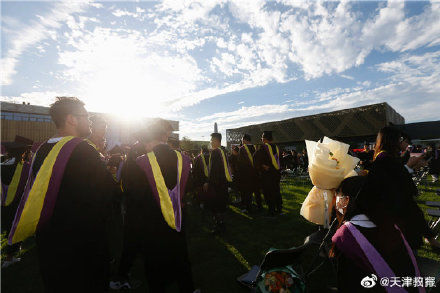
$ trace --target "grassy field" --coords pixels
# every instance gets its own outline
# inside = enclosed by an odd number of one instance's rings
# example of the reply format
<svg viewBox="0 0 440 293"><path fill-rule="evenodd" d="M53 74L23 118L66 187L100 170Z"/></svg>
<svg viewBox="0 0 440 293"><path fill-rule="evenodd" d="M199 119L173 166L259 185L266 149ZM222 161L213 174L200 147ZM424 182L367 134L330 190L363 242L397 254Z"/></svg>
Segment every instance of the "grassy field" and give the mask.
<svg viewBox="0 0 440 293"><path fill-rule="evenodd" d="M281 248L287 248L301 245L306 236L316 231L317 227L303 219L299 214L301 204L311 187L307 182L290 181L282 183L282 191L285 215L279 216L273 219L266 218L264 214L249 215L241 213L239 209L231 204L229 208L226 219L227 232L220 236L215 236L210 233L210 216L196 205L187 205L185 212L188 228L187 238L195 285L204 292L248 292L235 281L238 276L245 273L253 265L260 263L264 255L270 247ZM21 262L2 271L1 282L2 292L43 292L42 283L39 275L34 241L30 239L24 243ZM323 265L311 278L308 283L309 291L322 292L329 286L335 285L333 272L329 265ZM142 281L141 286L133 292L147 292L142 263L138 258L133 268L132 278ZM425 186L421 189L426 189L418 199L422 201L433 200L440 200L439 196L435 195L434 188L440 188L439 183L434 186ZM419 251L419 256L439 261L440 254L425 245ZM312 249L302 257L302 261L305 265L309 265L316 254L316 250ZM116 254L120 246L115 245L114 253ZM169 292L176 292L175 287L170 287ZM427 206L420 205L425 210ZM2 239L2 248L5 243Z"/></svg>

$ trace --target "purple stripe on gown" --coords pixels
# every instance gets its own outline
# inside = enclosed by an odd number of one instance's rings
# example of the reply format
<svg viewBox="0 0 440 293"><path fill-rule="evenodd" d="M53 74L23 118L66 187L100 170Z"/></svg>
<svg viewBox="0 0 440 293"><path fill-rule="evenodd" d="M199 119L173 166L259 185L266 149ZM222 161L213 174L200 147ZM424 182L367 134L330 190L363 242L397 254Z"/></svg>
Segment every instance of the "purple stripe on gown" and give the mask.
<svg viewBox="0 0 440 293"><path fill-rule="evenodd" d="M62 147L57 157L53 167L52 172L47 191L45 197L44 202L37 227L37 231L51 218L58 194L59 189L64 173L66 166L73 151L79 143L83 142L83 139L79 138L73 138Z"/></svg>
<svg viewBox="0 0 440 293"><path fill-rule="evenodd" d="M350 259L363 270L367 272L373 272L378 275L378 278L385 277L389 278L395 276L394 274L382 257L368 241L363 235L353 224L349 223L350 227L345 224L338 229L332 238L332 241L340 251L342 251L344 255ZM410 247L407 243L402 233L401 235L410 256L417 276L420 276L417 264ZM376 254L374 257L369 259L364 252L366 245L372 246L368 249L373 249ZM388 292L408 292L399 287L383 287ZM385 274L383 273L384 269L383 267L379 267L382 261L384 261L390 272ZM419 292L425 292L424 288L419 287ZM400 230L396 225L396 230ZM353 231L355 228L358 233ZM363 250L360 245L364 246ZM380 261L377 261L380 257Z"/></svg>
<svg viewBox="0 0 440 293"><path fill-rule="evenodd" d="M1 195L1 205L3 206L5 205L8 189L9 186L5 184L1 183L2 192Z"/></svg>
<svg viewBox="0 0 440 293"><path fill-rule="evenodd" d="M276 150L276 146L274 147L275 151L272 149L272 152L275 158L279 168L280 166L279 156ZM269 156L270 157L271 157L269 148L272 146L268 145L264 144L264 145Z"/></svg>
<svg viewBox="0 0 440 293"><path fill-rule="evenodd" d="M181 232L182 217L181 212L181 202L184 192L186 184L189 174L189 158L182 153L182 177L179 181L179 172L177 172L177 182L181 183L176 185L172 190L167 189L173 206L173 210L175 219L176 231ZM160 200L158 192L151 165L146 155L137 158L136 162L146 175L154 196L160 208ZM177 162L177 171L179 170L178 161Z"/></svg>
<svg viewBox="0 0 440 293"><path fill-rule="evenodd" d="M344 255L353 260L354 263L364 271L374 271L373 267L372 267L356 240L345 225L342 225L336 232L332 237L332 241L340 251L343 251Z"/></svg>
<svg viewBox="0 0 440 293"><path fill-rule="evenodd" d="M356 240L360 246L366 257L373 267L378 277L379 278L386 277L391 278L396 277L395 274L380 254L368 240L363 235L354 225L347 221L344 225L345 225ZM397 286L393 287L385 287L386 292L394 292L398 293L401 292L403 293L407 291Z"/></svg>
<svg viewBox="0 0 440 293"><path fill-rule="evenodd" d="M31 189L34 183L35 179L32 171L35 157L39 149L44 143L41 143L35 153L33 158L32 163L29 168L28 176L26 186L18 208L16 213L10 233L8 239L8 243L12 245L12 238L15 233L16 229L21 217L24 207L29 195ZM49 191L51 187L52 180L55 172L53 171L58 170L60 173L60 168L55 169L61 154L63 153L63 149L67 147L72 143L76 146L79 142L84 141L80 138L74 138L65 144L61 150L55 162L49 184L39 221L37 228L37 230L40 226L40 224L44 213L47 220L47 215L52 214L53 210L49 211L51 212L44 211L49 207L46 207L47 198ZM65 159L64 157L64 167L62 170L61 176L56 177L61 181L65 166L70 156ZM56 189L58 194L59 186L60 182L59 181ZM53 209L54 203L53 201L52 208ZM56 199L57 193L55 196L55 201ZM52 197L53 200L53 194Z"/></svg>
<svg viewBox="0 0 440 293"><path fill-rule="evenodd" d="M167 190L169 195L173 206L173 209L175 220L176 231L179 232L181 231L181 207L180 190L181 188L179 180L179 172L177 172L177 183L175 187L171 190Z"/></svg>
<svg viewBox="0 0 440 293"><path fill-rule="evenodd" d="M23 167L20 178L16 193L15 197L20 196L20 200L22 196L26 185L29 174L30 162L24 162Z"/></svg>
<svg viewBox="0 0 440 293"><path fill-rule="evenodd" d="M31 189L35 180L35 178L32 171L35 158L37 153L39 149L44 143L43 143L38 146L38 147L35 152L32 159L32 163L30 165L29 169L26 183L24 191L22 196L16 213L14 219L11 230L8 237L8 244L12 245L12 240L13 236L15 233L17 226L22 214L23 210Z"/></svg>
<svg viewBox="0 0 440 293"><path fill-rule="evenodd" d="M136 160L137 165L143 170L151 187L153 194L154 197L159 207L160 205L160 200L156 184L153 173L152 172L152 168L147 156L148 155L143 155L139 157Z"/></svg>
<svg viewBox="0 0 440 293"><path fill-rule="evenodd" d="M30 164L29 162L24 162L23 165L16 191L13 201L15 201L17 196L22 196L27 179L29 170ZM1 203L3 207L6 202L6 199L9 186L2 183L2 196Z"/></svg>

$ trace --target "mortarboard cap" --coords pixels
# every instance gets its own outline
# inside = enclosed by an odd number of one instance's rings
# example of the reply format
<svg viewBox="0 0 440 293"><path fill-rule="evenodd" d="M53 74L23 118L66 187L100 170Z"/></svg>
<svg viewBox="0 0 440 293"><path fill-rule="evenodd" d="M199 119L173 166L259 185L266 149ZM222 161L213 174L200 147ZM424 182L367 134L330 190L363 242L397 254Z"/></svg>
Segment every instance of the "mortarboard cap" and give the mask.
<svg viewBox="0 0 440 293"><path fill-rule="evenodd" d="M264 138L270 141L274 139L273 138L272 131L263 131L262 138Z"/></svg>

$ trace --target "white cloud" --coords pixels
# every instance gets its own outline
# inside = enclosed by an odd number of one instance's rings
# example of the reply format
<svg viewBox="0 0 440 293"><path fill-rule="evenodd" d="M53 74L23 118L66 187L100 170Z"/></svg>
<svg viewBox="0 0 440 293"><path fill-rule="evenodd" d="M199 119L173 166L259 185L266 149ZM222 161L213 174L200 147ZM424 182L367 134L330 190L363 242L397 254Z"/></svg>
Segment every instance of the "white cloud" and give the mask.
<svg viewBox="0 0 440 293"><path fill-rule="evenodd" d="M262 116L283 113L289 111L288 105L262 105L258 106L253 106L247 107L243 106L239 109L234 111L228 112L221 112L217 113L197 119L199 121L217 121L220 123L228 123Z"/></svg>
<svg viewBox="0 0 440 293"><path fill-rule="evenodd" d="M145 10L138 7L137 9L136 7L136 12L131 12L126 10L118 9L115 10L111 13L115 16L119 18L119 17L128 16L135 18L142 18L143 14L145 11Z"/></svg>
<svg viewBox="0 0 440 293"><path fill-rule="evenodd" d="M405 118L407 122L434 120L440 120L440 83L440 51L416 55L407 55L393 61L382 63L376 66L379 70L391 74L380 84L371 88L371 83L366 81L354 87L348 88L335 88L324 91L314 91L304 100L287 100L288 104L278 105L269 105L242 107L234 111L217 113L199 118L196 122L185 121L181 132L190 137L195 137L199 138L203 135L207 135L216 121L222 129L240 127L248 125L314 114L339 110L371 104L386 102Z"/></svg>
<svg viewBox="0 0 440 293"><path fill-rule="evenodd" d="M2 84L7 85L12 83L12 78L16 71L15 67L18 62L21 55L25 50L47 38L56 38L55 30L59 28L63 23L71 14L82 11L86 7L87 3L77 2L59 2L54 4L52 9L43 17L40 17L39 21L34 21L29 25L24 27L16 28L17 30L11 38L10 41L11 45L10 45L1 61L2 73Z"/></svg>
<svg viewBox="0 0 440 293"><path fill-rule="evenodd" d="M348 1L337 2L269 1L220 0L216 1L164 1L144 9L141 4L131 10L113 7L109 11L109 23L126 23L118 29L105 28L105 20L78 14L88 5L78 4L56 3L51 11L37 22L18 31L2 60L4 84L10 84L21 54L33 45L43 54L46 49L40 41L50 38L58 40L58 64L64 69L54 73L87 100L92 107L113 111L129 111L137 104L135 111L158 114L160 109L178 110L216 96L272 83L283 83L300 78L311 79L334 74L352 80L345 70L362 65L373 50L398 52L402 58L383 63L374 68L389 76L388 80L379 82L358 81L355 87L346 89L338 88L316 93L309 101L290 100L288 105L266 109L278 113L307 113L385 100L404 109L411 119L418 119L415 111L422 108L411 103L411 108L404 108L406 101L426 96L426 103L431 105L433 95L440 93L435 81L439 79L435 68L439 62L436 53L414 56L412 50L440 45L440 2L424 3L424 11L408 18L404 2L379 3L377 9L367 14L357 9L359 5ZM260 112L262 106L240 108L229 113L221 113L216 117L226 123L240 123L239 117L249 114L256 119L268 119ZM20 25L15 19L6 17L3 21L7 27L1 31L8 35L15 31L10 29ZM135 26L129 26L126 16L139 20ZM65 22L69 30L58 31ZM93 3L93 8L102 8L103 4ZM122 97L124 101L123 105L116 100Z"/></svg>
<svg viewBox="0 0 440 293"><path fill-rule="evenodd" d="M51 91L34 91L32 92L25 92L18 96L1 96L1 100L4 101L21 104L23 102L29 103L33 105L43 105L47 106L55 101L56 96L72 96L72 93L61 92Z"/></svg>

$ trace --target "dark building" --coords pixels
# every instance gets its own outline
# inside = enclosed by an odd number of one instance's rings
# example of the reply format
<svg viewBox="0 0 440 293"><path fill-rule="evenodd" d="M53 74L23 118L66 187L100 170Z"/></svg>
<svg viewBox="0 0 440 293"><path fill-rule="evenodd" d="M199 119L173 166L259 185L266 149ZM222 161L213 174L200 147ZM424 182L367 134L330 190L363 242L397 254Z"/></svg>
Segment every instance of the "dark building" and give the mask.
<svg viewBox="0 0 440 293"><path fill-rule="evenodd" d="M252 143L260 143L261 133L265 130L273 130L274 142L283 147L300 147L304 146L304 140L318 140L325 136L357 146L365 142L373 142L380 128L389 125L400 125L405 123L405 119L390 106L386 103L382 103L318 114L253 125L232 129L226 129L227 145L239 144L242 135L246 133L250 134L252 138Z"/></svg>

